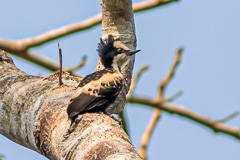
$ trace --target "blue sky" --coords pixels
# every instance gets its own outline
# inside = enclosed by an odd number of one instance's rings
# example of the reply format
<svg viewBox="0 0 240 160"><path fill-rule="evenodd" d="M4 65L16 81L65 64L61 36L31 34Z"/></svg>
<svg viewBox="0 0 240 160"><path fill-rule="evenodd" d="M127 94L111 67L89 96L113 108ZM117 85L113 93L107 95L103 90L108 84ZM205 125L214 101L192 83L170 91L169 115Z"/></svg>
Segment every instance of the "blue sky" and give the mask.
<svg viewBox="0 0 240 160"><path fill-rule="evenodd" d="M176 48L180 46L184 47L182 62L166 91L166 96L170 96L180 90L185 93L174 102L197 112L215 119L223 118L240 109L240 76L239 72L240 68L240 30L239 11L240 1L236 0L227 1L219 0L204 1L190 0L183 0L179 2L145 12L135 14L136 31L138 47L142 52L137 55L134 69L134 73L143 65L151 65L150 69L142 77L136 90L136 95L145 95L149 97L155 97L159 81L164 77L172 62ZM200 125L178 116L164 113L152 137L149 148L149 160L156 160L160 159L169 160L211 160L215 159L223 160L229 159L236 160L240 159L239 148L239 141L226 135L216 134ZM0 0L1 4L1 14L0 37L10 39L20 39L35 36L53 29L86 19L101 12L99 1L79 1L75 0L69 1L56 0L48 1L15 0L7 1ZM63 50L63 65L68 66L74 66L84 54L88 56L87 65L78 71L85 75L94 71L97 60L96 46L101 36L101 25L86 31L68 36L33 49L37 53L58 61L57 41L59 41ZM152 109L136 105L127 105L126 109L130 127L131 137L134 146L138 149L142 134L151 116ZM33 151L20 146L0 135L0 152L6 156L5 160L47 159ZM33 75L41 74L45 76L51 73L39 67L14 57L15 64L22 70ZM229 125L240 127L240 116L226 123Z"/></svg>

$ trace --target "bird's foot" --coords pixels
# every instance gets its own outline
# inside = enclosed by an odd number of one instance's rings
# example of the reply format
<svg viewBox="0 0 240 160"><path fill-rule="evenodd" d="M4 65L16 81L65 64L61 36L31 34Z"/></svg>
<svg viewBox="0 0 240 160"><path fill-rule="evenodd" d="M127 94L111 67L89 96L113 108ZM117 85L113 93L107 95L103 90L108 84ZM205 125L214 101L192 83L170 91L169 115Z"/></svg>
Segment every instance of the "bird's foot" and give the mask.
<svg viewBox="0 0 240 160"><path fill-rule="evenodd" d="M108 115L113 119L123 128L123 122L121 118L117 118L112 115Z"/></svg>
<svg viewBox="0 0 240 160"><path fill-rule="evenodd" d="M75 129L80 121L82 120L83 116L80 116L74 119L71 119L71 123L70 126L68 130L68 134L72 133Z"/></svg>

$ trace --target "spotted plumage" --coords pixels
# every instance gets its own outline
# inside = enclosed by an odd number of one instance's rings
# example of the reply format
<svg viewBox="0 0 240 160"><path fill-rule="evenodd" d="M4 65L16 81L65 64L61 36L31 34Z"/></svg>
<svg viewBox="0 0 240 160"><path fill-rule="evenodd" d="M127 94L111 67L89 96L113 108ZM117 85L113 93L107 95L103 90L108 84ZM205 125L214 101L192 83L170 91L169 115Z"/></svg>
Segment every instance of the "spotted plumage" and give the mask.
<svg viewBox="0 0 240 160"><path fill-rule="evenodd" d="M86 112L94 112L101 111L107 114L113 114L107 112L108 107L114 102L117 96L121 90L123 85L123 76L120 71L122 64L126 62L130 56L134 55L136 53L140 50L130 50L125 46L120 44L115 41L112 35L109 35L105 42L101 39L97 50L102 63L104 67L103 69L95 72L86 76L80 83L77 87L76 91L72 97L68 106L67 111L69 118L73 120L79 114Z"/></svg>

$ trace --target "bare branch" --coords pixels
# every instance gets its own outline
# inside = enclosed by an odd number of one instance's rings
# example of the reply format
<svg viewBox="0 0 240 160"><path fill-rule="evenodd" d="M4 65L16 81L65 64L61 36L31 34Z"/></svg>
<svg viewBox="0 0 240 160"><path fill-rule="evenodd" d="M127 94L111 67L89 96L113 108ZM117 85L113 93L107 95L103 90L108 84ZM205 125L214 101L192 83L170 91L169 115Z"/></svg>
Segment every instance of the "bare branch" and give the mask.
<svg viewBox="0 0 240 160"><path fill-rule="evenodd" d="M139 152L142 158L145 160L147 159L147 146L149 145L149 141L151 137L153 131L156 125L159 118L162 113L159 109L154 109L151 120L150 120L148 125L142 137L140 145L140 152ZM178 65L181 60L182 48L178 48L175 54L175 57L172 65L168 72L164 78L159 84L159 89L157 99L158 102L160 102L164 101L164 91L167 85L173 77L176 71Z"/></svg>
<svg viewBox="0 0 240 160"><path fill-rule="evenodd" d="M177 98L183 94L183 91L179 91L172 96L166 99L163 100L167 102L172 102L173 100Z"/></svg>
<svg viewBox="0 0 240 160"><path fill-rule="evenodd" d="M57 62L53 61L48 58L34 52L30 50L29 50L25 53L20 55L16 54L15 55L17 56L25 59L42 67L51 71L55 71L54 72L58 70L59 68L59 64Z"/></svg>
<svg viewBox="0 0 240 160"><path fill-rule="evenodd" d="M102 17L101 19L101 14L99 14L95 16L81 22L75 23L70 25L64 26L58 29L52 30L38 36L24 39L20 40L12 40L0 39L0 48L9 52L17 54L16 53L20 54L19 53L21 52L23 53L25 52L30 48L42 45L48 42L74 33L88 29L93 27L101 23Z"/></svg>
<svg viewBox="0 0 240 160"><path fill-rule="evenodd" d="M147 98L147 97L134 96L132 97L128 97L127 101L128 103L144 105L147 106L157 108L168 113L175 114L193 121L198 123L212 130L216 133L222 133L233 137L239 140L240 140L240 135L239 128L229 126L223 123L219 123L219 121L218 120L214 120L210 118L195 112L182 106L174 104L167 102L159 102L154 99Z"/></svg>
<svg viewBox="0 0 240 160"><path fill-rule="evenodd" d="M0 48L7 51L7 52L16 53L25 52L30 48L42 45L50 41L66 36L71 34L89 29L95 26L100 24L102 20L102 13L97 15L89 18L81 22L79 22L72 24L64 26L60 28L49 31L38 36L24 39L20 40L8 40L0 38ZM158 7L168 4L172 2L176 2L179 0L150 0L152 1L147 1L134 4L133 7L134 12L139 12Z"/></svg>
<svg viewBox="0 0 240 160"><path fill-rule="evenodd" d="M138 71L136 75L136 76L133 77L131 85L128 93L127 96L131 96L132 95L138 81L141 76L149 67L148 65L144 65L146 66L142 66ZM121 118L123 123L123 127L127 134L129 135L128 127L128 123L125 115L125 111L123 109L123 111L119 113L119 117Z"/></svg>
<svg viewBox="0 0 240 160"><path fill-rule="evenodd" d="M127 96L128 96L132 95L136 87L137 83L144 72L148 70L146 69L149 69L150 66L149 65L145 65L141 67L137 72L136 76L133 77L131 85Z"/></svg>
<svg viewBox="0 0 240 160"><path fill-rule="evenodd" d="M29 50L24 54L18 55L14 54L18 57L19 57L23 58L32 63L34 63L50 71L51 71L55 72L59 70L59 64L57 62L53 61L50 59L46 57L36 53L30 50ZM75 72L73 72L72 75L78 76L80 77L81 75ZM63 66L64 70L68 70L70 68L68 67Z"/></svg>
<svg viewBox="0 0 240 160"><path fill-rule="evenodd" d="M176 71L176 69L178 65L181 60L181 59L183 48L178 48L175 54L174 60L172 65L170 69L164 78L159 84L159 93L157 98L161 101L162 101L164 97L163 96L165 89L168 84L173 77Z"/></svg>
<svg viewBox="0 0 240 160"><path fill-rule="evenodd" d="M25 53L27 54L21 54L21 56L17 55L15 56L21 57L27 60L32 63L34 63L46 69L54 72L58 71L59 67L59 64L57 62L53 61L48 58L36 53L30 50L29 50ZM81 77L81 75L74 71L72 71L71 74L77 76ZM66 70L70 70L70 67L63 66L63 70L65 71Z"/></svg>
<svg viewBox="0 0 240 160"><path fill-rule="evenodd" d="M222 119L218 120L217 121L217 122L222 123L223 123L234 118L239 115L240 112L238 111L235 112L228 116Z"/></svg>
<svg viewBox="0 0 240 160"><path fill-rule="evenodd" d="M102 18L101 13L97 15L83 21L76 23L64 26L60 28L52 30L35 37L26 38L21 40L9 40L1 38L0 39L0 48L19 57L23 58L38 65L51 71L57 71L58 69L58 64L55 62L49 59L39 55L29 50L30 48L39 46L62 37L82 31L89 29L101 23ZM134 11L135 12L140 12L149 9L162 6L163 5L173 2L177 2L179 0L151 0L153 1L149 1L137 3L133 5ZM79 76L76 72L72 72L73 75L77 75ZM64 70L69 70L68 68L64 67L63 66Z"/></svg>
<svg viewBox="0 0 240 160"><path fill-rule="evenodd" d="M165 5L166 5L173 2L177 2L180 0L151 0L149 1L145 1L137 3L133 5L133 9L135 13L138 12L140 12L148 10L159 7Z"/></svg>
<svg viewBox="0 0 240 160"><path fill-rule="evenodd" d="M158 121L162 114L162 113L159 109L155 109L151 118L146 129L145 130L143 136L142 134L141 142L140 146L139 153L143 160L146 160L147 158L147 148L149 144L150 139L154 129Z"/></svg>
<svg viewBox="0 0 240 160"><path fill-rule="evenodd" d="M76 70L83 67L86 63L87 56L85 56L87 55L83 56L79 63L77 64L73 67L71 67L65 70L67 72L71 73Z"/></svg>

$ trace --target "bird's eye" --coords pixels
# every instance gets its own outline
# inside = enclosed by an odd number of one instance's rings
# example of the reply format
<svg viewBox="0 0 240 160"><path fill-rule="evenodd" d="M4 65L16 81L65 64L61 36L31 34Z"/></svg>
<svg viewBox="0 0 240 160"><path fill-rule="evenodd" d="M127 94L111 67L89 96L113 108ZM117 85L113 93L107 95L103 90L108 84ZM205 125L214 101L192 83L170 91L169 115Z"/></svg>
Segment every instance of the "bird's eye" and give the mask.
<svg viewBox="0 0 240 160"><path fill-rule="evenodd" d="M123 52L123 49L121 48L117 48L117 50L115 51L119 52Z"/></svg>

